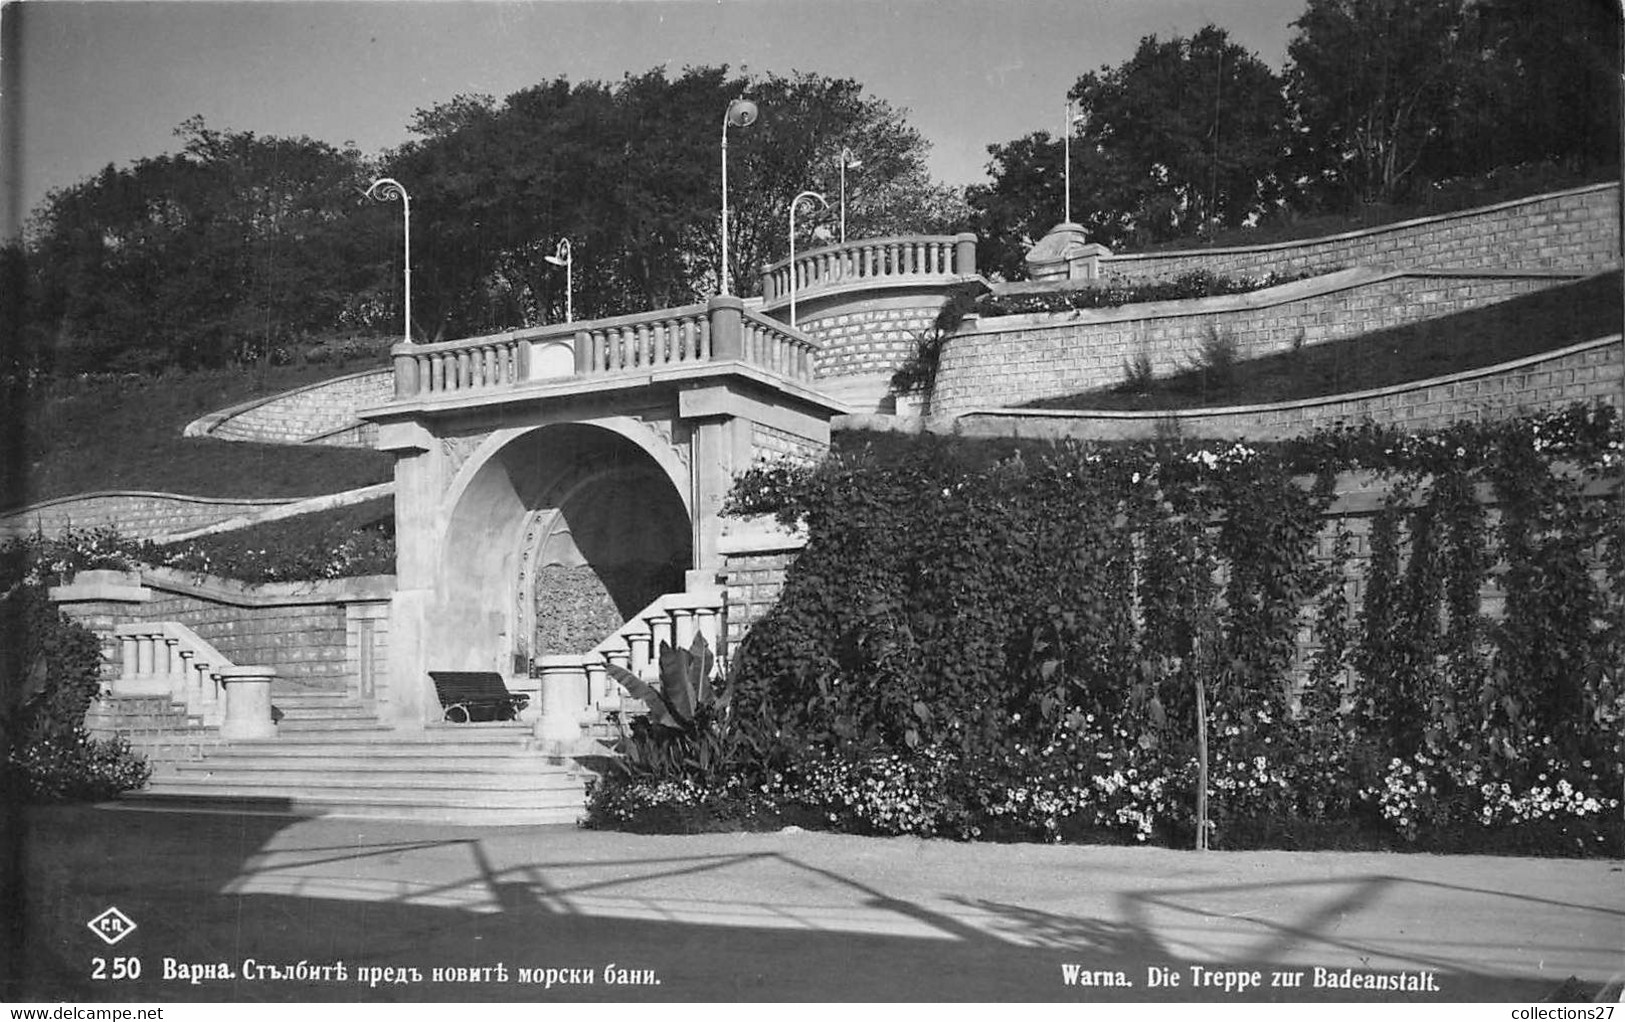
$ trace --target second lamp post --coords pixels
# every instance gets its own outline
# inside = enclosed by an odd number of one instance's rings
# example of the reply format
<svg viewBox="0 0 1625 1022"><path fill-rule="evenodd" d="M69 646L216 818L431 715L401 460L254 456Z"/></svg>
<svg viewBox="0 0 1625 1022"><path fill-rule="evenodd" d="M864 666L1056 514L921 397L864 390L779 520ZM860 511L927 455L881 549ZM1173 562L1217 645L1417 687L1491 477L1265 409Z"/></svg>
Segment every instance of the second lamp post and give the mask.
<svg viewBox="0 0 1625 1022"><path fill-rule="evenodd" d="M822 194L812 191L803 191L795 196L790 205L789 212L789 238L790 258L789 262L790 286L789 325L793 328L797 326L796 311L796 293L799 275L795 259L796 231L796 211L803 199L814 199L827 211L828 203Z"/></svg>

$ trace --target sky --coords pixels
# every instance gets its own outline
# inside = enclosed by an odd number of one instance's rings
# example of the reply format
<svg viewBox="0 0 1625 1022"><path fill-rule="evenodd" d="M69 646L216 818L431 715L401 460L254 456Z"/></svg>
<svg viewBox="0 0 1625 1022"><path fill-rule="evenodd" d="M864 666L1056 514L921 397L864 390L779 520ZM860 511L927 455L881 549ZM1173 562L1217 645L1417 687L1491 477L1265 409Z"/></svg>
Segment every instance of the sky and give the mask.
<svg viewBox="0 0 1625 1022"><path fill-rule="evenodd" d="M908 112L908 121L932 143L930 170L950 185L985 181L986 148L1043 129L1060 131L1066 92L1080 74L1126 61L1144 35L1189 35L1211 22L1278 70L1305 0L459 0L257 0L161 2L142 0L26 0L6 6L0 21L0 235L9 236L51 189L78 183L110 163L121 166L179 148L174 128L197 113L214 129L312 138L374 154L404 142L413 112L470 92L501 97L551 78L614 80L664 65L675 75L688 65L724 64L750 72L809 72L857 79L870 94Z"/></svg>

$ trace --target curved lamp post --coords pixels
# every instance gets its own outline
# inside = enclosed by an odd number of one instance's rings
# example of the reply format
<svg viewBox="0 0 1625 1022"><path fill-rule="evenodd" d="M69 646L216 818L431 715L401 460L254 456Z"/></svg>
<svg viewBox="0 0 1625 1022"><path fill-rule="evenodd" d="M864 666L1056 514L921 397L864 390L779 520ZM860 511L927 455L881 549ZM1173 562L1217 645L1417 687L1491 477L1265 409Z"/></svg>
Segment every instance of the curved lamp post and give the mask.
<svg viewBox="0 0 1625 1022"><path fill-rule="evenodd" d="M855 158L850 149L843 146L840 153L840 241L843 245L846 241L846 170L855 169L862 167L862 161Z"/></svg>
<svg viewBox="0 0 1625 1022"><path fill-rule="evenodd" d="M789 207L790 287L789 324L794 329L797 323L795 298L797 289L798 273L795 261L796 217L797 208L803 199L815 199L827 211L828 203L822 194L811 191L803 191L795 196Z"/></svg>
<svg viewBox="0 0 1625 1022"><path fill-rule="evenodd" d="M757 120L760 113L756 104L741 97L731 101L725 111L722 123L721 138L721 258L720 293L725 295L730 293L728 246L729 233L728 220L727 155L728 144L727 135L729 125L740 128L747 127Z"/></svg>
<svg viewBox="0 0 1625 1022"><path fill-rule="evenodd" d="M566 270L566 322L573 322L573 300L572 296L573 280L573 255L571 243L568 238L562 238L558 243L554 254L543 257L545 261L556 266L563 266Z"/></svg>
<svg viewBox="0 0 1625 1022"><path fill-rule="evenodd" d="M389 177L374 180L364 193L367 197L386 202L399 198L403 208L404 240L403 271L404 285L404 343L412 343L411 321L410 206L408 192L399 182Z"/></svg>

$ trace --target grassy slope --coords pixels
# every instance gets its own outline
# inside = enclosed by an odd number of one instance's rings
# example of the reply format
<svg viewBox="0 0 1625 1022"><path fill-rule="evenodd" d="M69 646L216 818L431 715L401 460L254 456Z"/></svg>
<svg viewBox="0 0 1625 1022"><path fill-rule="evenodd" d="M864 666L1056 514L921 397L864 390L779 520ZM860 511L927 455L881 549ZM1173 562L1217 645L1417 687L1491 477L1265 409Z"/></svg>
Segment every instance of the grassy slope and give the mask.
<svg viewBox="0 0 1625 1022"><path fill-rule="evenodd" d="M185 426L199 416L256 397L267 396L365 367L300 366L219 370L151 377L109 377L47 381L24 391L11 390L1 395L10 416L19 405L22 436L9 439L1 456L22 472L23 485L0 495L0 505L9 507L87 491L125 489L161 491L204 496L251 498L310 496L386 481L391 477L391 457L379 452L338 448L251 444L180 436Z"/></svg>
<svg viewBox="0 0 1625 1022"><path fill-rule="evenodd" d="M1477 309L1240 363L1227 373L1194 364L1185 372L1156 379L1144 390L1128 392L1126 385L1030 402L1025 407L1061 409L1122 410L1165 410L1196 407L1217 407L1305 399L1388 386L1496 364L1620 331L1622 310L1618 275L1610 273Z"/></svg>

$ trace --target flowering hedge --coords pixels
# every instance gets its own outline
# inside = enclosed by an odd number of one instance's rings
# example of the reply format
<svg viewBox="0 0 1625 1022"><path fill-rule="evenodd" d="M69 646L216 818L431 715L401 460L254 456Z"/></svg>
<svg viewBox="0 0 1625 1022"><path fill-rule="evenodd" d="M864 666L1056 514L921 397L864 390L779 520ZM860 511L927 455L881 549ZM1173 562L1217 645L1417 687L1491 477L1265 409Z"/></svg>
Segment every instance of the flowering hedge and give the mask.
<svg viewBox="0 0 1625 1022"><path fill-rule="evenodd" d="M1413 436L1366 426L1256 447L1175 441L1067 446L899 437L848 438L822 466L763 465L738 481L731 511L775 514L810 531L776 608L755 625L734 658L739 758L695 806L728 787L811 812L827 826L890 833L1188 842L1195 834L1197 683L1205 698L1213 846L1325 841L1619 855L1623 694L1613 666L1625 662L1625 539L1616 506L1585 489L1625 465L1625 437L1611 408L1576 408L1557 415ZM1328 516L1337 472L1371 471L1391 492L1369 527L1370 558L1354 559L1354 536ZM1498 592L1504 613L1479 599Z"/></svg>

